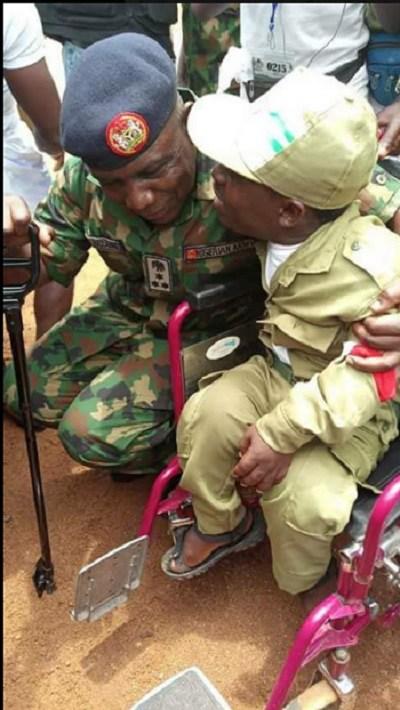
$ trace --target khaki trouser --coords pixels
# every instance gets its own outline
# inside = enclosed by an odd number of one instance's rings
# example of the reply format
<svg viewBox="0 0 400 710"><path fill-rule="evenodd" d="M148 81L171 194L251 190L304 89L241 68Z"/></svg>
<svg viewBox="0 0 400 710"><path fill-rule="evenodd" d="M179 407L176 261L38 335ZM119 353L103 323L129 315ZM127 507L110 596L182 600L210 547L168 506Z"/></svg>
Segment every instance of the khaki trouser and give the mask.
<svg viewBox="0 0 400 710"><path fill-rule="evenodd" d="M211 385L202 389L187 402L178 425L178 453L184 472L181 485L192 493L194 509L201 533L216 534L231 531L241 520L245 511L230 473L238 460L239 442L247 427L276 406L289 390L290 384L261 356L254 356L245 364L225 373ZM293 594L309 589L323 576L330 562L332 539L343 530L350 517L352 507L357 495L357 483L351 471L331 453L326 445L315 439L296 452L285 479L263 495L261 502L271 543L274 575L281 589ZM362 471L358 466L358 480L365 480L385 447L374 428L367 424L369 434L367 452L364 443Z"/></svg>

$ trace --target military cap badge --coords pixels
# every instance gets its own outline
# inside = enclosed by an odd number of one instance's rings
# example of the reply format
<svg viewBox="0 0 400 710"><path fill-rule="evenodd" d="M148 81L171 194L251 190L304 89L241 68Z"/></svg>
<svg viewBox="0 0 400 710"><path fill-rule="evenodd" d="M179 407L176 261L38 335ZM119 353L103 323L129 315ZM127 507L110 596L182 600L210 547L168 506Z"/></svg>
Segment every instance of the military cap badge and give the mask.
<svg viewBox="0 0 400 710"><path fill-rule="evenodd" d="M106 142L111 151L121 156L133 155L143 150L149 139L150 131L148 124L143 116L134 112L124 112L116 115L108 122L106 129Z"/></svg>

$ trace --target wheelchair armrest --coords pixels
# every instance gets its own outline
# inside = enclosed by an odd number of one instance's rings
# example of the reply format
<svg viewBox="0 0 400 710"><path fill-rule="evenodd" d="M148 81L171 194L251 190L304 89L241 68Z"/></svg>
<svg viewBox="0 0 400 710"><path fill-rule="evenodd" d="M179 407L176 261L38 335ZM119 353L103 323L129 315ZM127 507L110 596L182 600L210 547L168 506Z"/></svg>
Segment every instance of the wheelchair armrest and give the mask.
<svg viewBox="0 0 400 710"><path fill-rule="evenodd" d="M196 289L187 290L186 297L194 311L200 311L217 306L249 294L262 295L265 297L262 287L260 274L253 271L245 273L239 277L236 276L220 282L209 283Z"/></svg>

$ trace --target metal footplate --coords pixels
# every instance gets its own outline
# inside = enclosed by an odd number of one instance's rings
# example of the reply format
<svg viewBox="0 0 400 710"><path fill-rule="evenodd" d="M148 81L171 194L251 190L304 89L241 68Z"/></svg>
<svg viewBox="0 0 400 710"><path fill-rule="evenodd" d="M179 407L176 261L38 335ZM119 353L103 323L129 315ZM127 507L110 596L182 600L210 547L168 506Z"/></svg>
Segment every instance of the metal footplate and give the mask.
<svg viewBox="0 0 400 710"><path fill-rule="evenodd" d="M128 542L114 549L81 569L78 576L74 608L71 614L72 618L77 621L95 621L111 610L120 606L127 601L130 592L137 588L140 583L149 542L149 537L145 535Z"/></svg>
<svg viewBox="0 0 400 710"><path fill-rule="evenodd" d="M228 704L199 668L194 666L174 676L154 689L133 706L129 710L232 710Z"/></svg>

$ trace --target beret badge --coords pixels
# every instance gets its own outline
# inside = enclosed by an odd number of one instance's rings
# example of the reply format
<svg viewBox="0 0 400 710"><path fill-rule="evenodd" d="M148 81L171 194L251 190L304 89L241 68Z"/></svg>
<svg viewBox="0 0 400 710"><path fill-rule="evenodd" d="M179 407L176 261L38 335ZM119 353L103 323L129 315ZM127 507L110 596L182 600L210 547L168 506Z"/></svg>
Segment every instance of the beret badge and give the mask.
<svg viewBox="0 0 400 710"><path fill-rule="evenodd" d="M150 131L148 124L144 117L140 114L133 112L125 112L115 115L107 124L105 132L106 136L106 143L113 153L124 157L141 152L148 142Z"/></svg>

